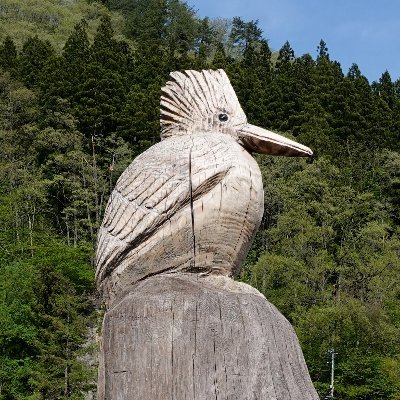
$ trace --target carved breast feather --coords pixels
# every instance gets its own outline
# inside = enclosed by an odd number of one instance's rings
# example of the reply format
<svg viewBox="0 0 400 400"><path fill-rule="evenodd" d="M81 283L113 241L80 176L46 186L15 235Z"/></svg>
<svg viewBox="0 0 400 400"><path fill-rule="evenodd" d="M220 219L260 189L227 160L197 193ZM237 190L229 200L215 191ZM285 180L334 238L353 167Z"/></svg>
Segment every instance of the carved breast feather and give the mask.
<svg viewBox="0 0 400 400"><path fill-rule="evenodd" d="M96 259L97 269L97 279L101 286L106 284L108 291L115 292L147 276L167 271L180 270L199 272L217 272L229 276L235 273L243 258L258 226L263 213L263 192L259 168L249 153L232 138L223 134L200 134L168 138L152 147L134 160L119 179L107 205L103 223L99 233Z"/></svg>

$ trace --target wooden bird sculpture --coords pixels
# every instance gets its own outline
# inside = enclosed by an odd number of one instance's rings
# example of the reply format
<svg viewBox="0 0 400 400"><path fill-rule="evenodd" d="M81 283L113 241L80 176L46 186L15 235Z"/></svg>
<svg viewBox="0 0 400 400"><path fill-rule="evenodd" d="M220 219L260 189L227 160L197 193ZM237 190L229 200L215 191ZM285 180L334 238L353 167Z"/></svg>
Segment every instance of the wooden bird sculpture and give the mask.
<svg viewBox="0 0 400 400"><path fill-rule="evenodd" d="M238 273L262 218L264 198L260 169L250 153L292 156L308 156L313 153L309 148L267 130L249 124L226 74L223 70L174 72L170 74L170 81L162 88L161 107L161 141L137 157L120 177L111 195L99 233L96 258L98 286L108 307L103 326L103 345L99 379L99 399L247 399L306 400L318 398L313 388L294 332L282 315L258 292L247 285L234 282L230 277ZM228 373L241 378L235 383L229 383ZM207 342L213 334L213 351ZM215 328L214 313L221 327ZM232 311L236 302L240 310ZM228 342L234 345L230 354ZM205 347L201 350L200 337ZM262 352L261 357L252 353ZM217 330L219 339L214 338Z"/></svg>
<svg viewBox="0 0 400 400"><path fill-rule="evenodd" d="M161 141L135 159L119 179L109 201L99 235L97 254L97 279L106 296L112 298L134 283L154 274L178 271L211 273L232 276L238 272L262 218L264 197L260 170L250 152L292 156L307 156L312 154L310 149L284 137L249 124L226 74L223 70L198 72L194 71L177 72L171 73L171 79L162 90L161 105Z"/></svg>

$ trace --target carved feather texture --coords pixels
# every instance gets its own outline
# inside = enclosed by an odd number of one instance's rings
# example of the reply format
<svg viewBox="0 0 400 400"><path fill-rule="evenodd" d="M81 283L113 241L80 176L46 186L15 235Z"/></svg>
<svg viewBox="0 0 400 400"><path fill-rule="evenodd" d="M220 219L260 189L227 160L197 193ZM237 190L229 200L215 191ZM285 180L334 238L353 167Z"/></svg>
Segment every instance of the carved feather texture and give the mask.
<svg viewBox="0 0 400 400"><path fill-rule="evenodd" d="M137 281L153 274L171 270L216 271L226 276L237 273L261 219L263 199L261 176L255 161L239 143L238 132L247 124L247 120L227 76L223 70L189 71L171 73L171 79L162 90L161 105L161 138L165 139L136 158L120 177L107 205L103 222L99 232L96 258L97 278L105 297L110 297Z"/></svg>
<svg viewBox="0 0 400 400"><path fill-rule="evenodd" d="M228 77L223 70L210 70L196 71L188 70L181 72L172 72L170 76L171 80L162 88L161 105L161 138L163 139L172 135L179 135L198 132L226 132L237 126L245 124L247 120ZM228 123L221 123L218 117L222 113L227 114L229 119Z"/></svg>
<svg viewBox="0 0 400 400"><path fill-rule="evenodd" d="M98 279L103 279L117 267L119 272L128 264L133 263L142 244L149 240L158 230L162 230L172 216L189 207L190 201L194 202L210 191L223 180L237 157L237 153L232 153L231 148L234 141L224 135L212 135L204 137L200 135L189 139L190 147L185 137L180 137L159 143L137 157L120 177L109 200L102 225L99 231L96 260ZM189 157L191 157L192 173L190 178L188 167ZM192 183L191 192L189 178Z"/></svg>

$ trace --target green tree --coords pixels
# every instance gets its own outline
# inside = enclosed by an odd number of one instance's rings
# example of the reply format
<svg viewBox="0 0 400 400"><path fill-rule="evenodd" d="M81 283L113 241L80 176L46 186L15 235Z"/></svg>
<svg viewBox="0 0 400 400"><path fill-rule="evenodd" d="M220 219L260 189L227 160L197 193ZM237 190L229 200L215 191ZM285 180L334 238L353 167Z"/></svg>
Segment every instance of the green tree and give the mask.
<svg viewBox="0 0 400 400"><path fill-rule="evenodd" d="M7 36L4 41L2 45L0 47L0 67L5 69L6 70L13 70L16 64L17 52L16 46L15 46L14 42L10 36Z"/></svg>
<svg viewBox="0 0 400 400"><path fill-rule="evenodd" d="M282 47L279 51L279 52L276 64L276 69L281 70L289 68L292 62L294 61L295 57L294 51L288 41L286 41Z"/></svg>
<svg viewBox="0 0 400 400"><path fill-rule="evenodd" d="M2 381L2 399L14 399L22 397L40 399L58 399L71 398L73 393L76 399L82 391L90 388L94 371L88 372L81 361L77 358L80 352L88 352L82 348L87 338L87 326L92 312L87 303L87 293L91 292L93 287L93 272L87 262L87 252L81 249L68 247L53 240L50 245L38 249L36 257L2 266L3 283L0 287L0 317L2 329L0 335L2 368L0 374Z"/></svg>
<svg viewBox="0 0 400 400"><path fill-rule="evenodd" d="M34 87L39 81L41 73L49 59L54 55L54 51L49 41L45 42L39 39L37 35L28 39L24 44L17 60L17 77L29 88Z"/></svg>
<svg viewBox="0 0 400 400"><path fill-rule="evenodd" d="M374 88L377 95L378 96L384 100L390 108L392 108L394 104L395 100L395 89L390 75L388 71L386 70L382 75L380 79L379 78L379 83L374 85Z"/></svg>
<svg viewBox="0 0 400 400"><path fill-rule="evenodd" d="M321 39L317 48L318 55L317 60L317 61L321 61L319 60L323 59L329 60L329 55L327 46L324 40L322 39Z"/></svg>

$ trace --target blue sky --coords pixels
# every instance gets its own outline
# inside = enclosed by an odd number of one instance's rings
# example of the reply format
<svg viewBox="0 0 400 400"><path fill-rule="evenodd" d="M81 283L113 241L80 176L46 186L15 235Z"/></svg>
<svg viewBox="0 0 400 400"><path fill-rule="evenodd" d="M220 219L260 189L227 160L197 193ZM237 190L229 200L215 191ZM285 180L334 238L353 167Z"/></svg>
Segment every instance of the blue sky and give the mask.
<svg viewBox="0 0 400 400"><path fill-rule="evenodd" d="M315 58L317 52L317 47L321 38L326 42L331 59L339 61L345 74L352 63L357 63L361 71L370 81L378 80L384 71L388 69L393 81L400 78L400 0L265 0L187 0L188 4L198 11L199 17L222 18L231 18L235 16L239 16L246 21L259 20L259 26L262 28L272 50L278 50L287 39L298 56L308 52Z"/></svg>

